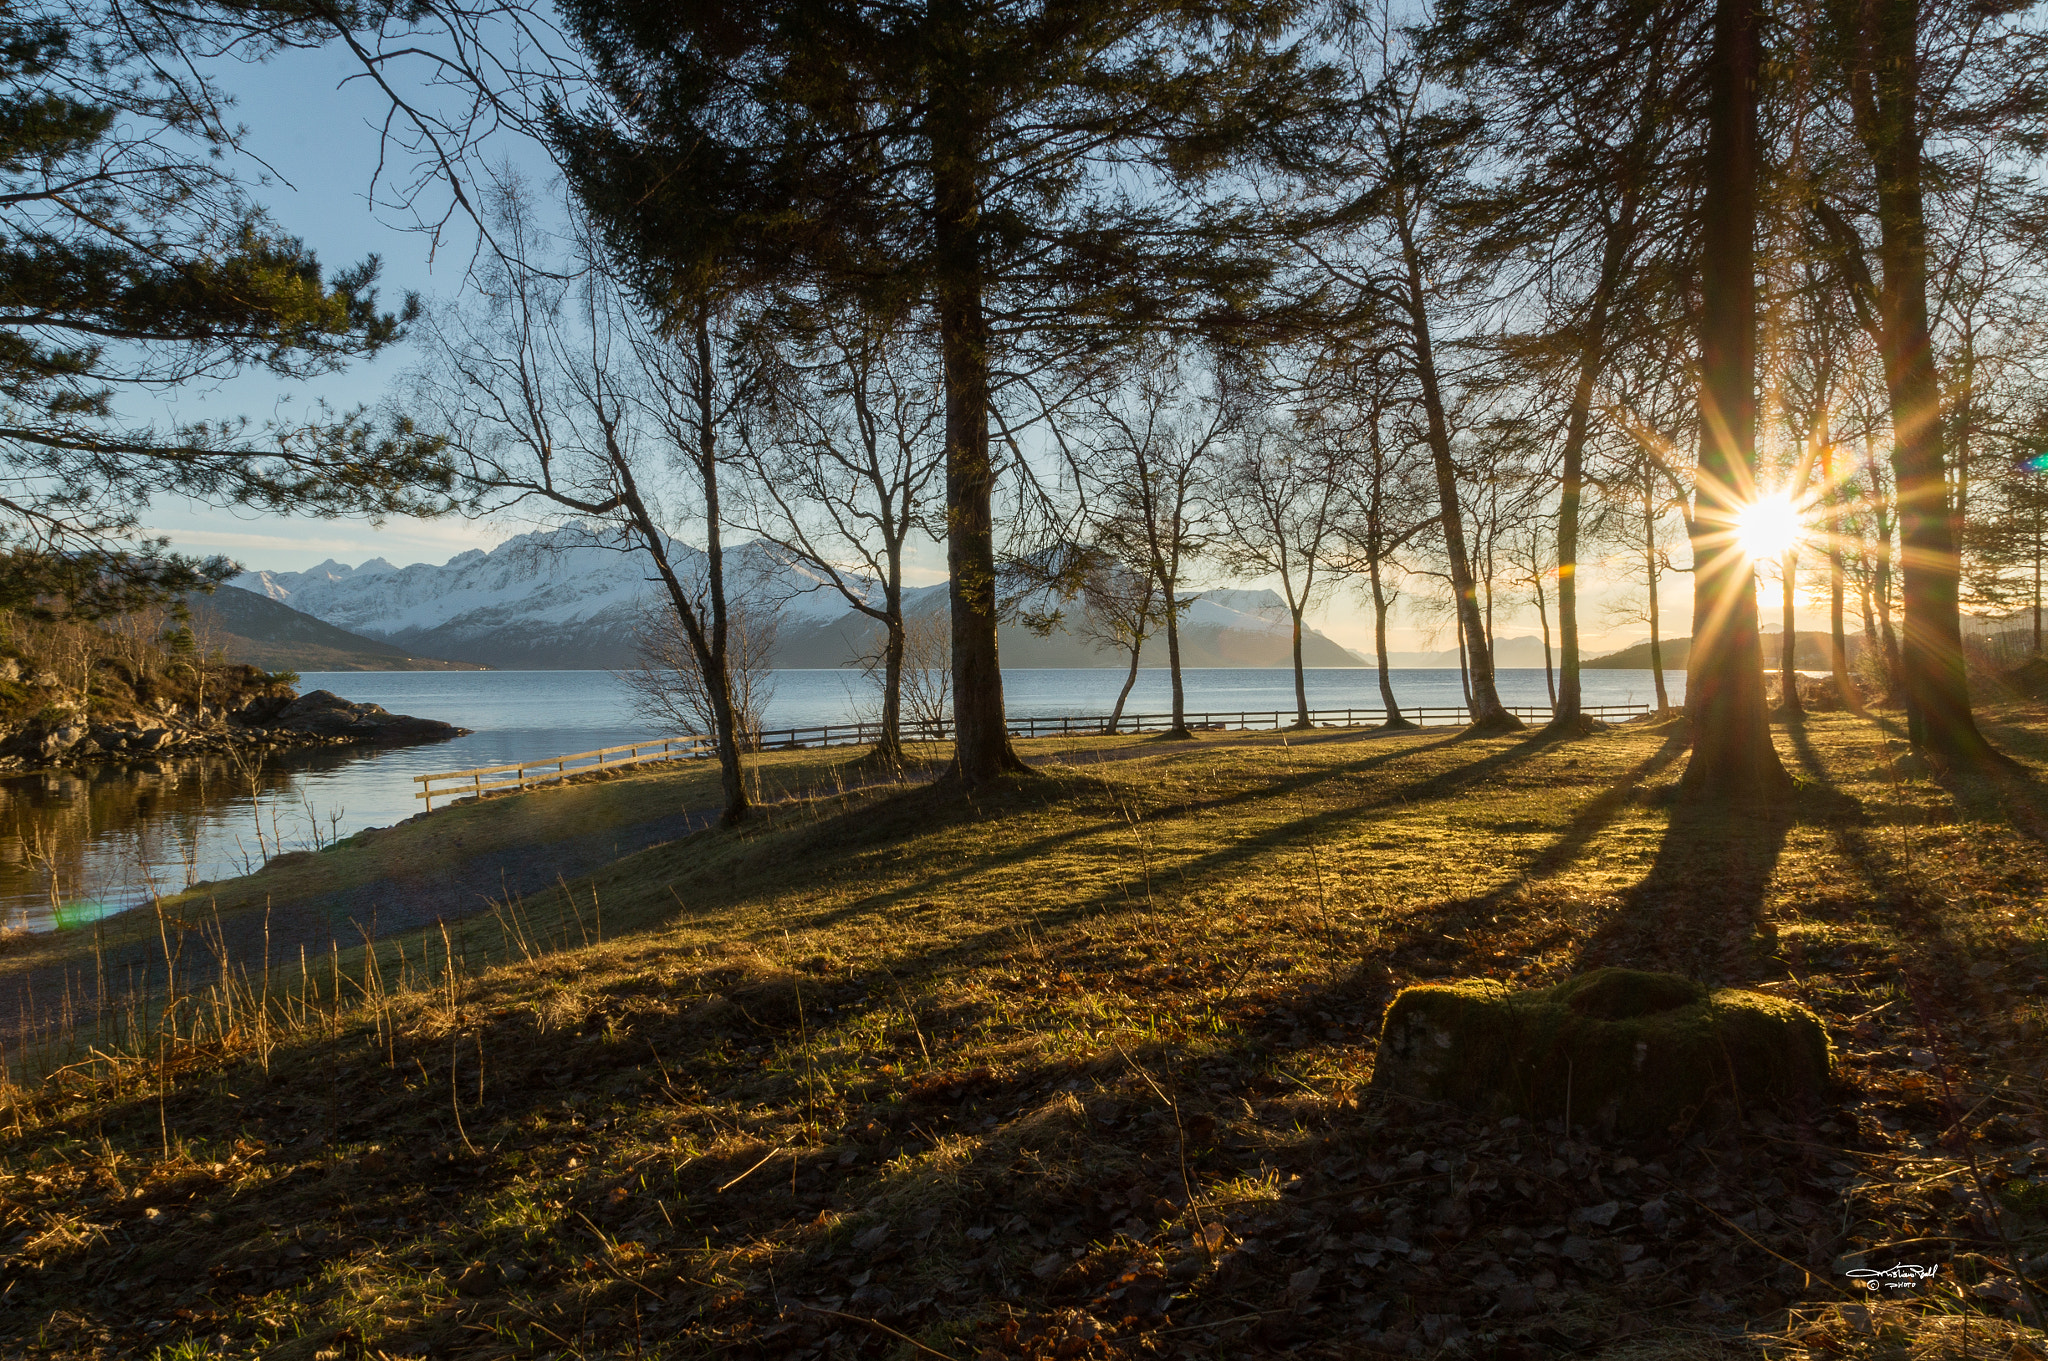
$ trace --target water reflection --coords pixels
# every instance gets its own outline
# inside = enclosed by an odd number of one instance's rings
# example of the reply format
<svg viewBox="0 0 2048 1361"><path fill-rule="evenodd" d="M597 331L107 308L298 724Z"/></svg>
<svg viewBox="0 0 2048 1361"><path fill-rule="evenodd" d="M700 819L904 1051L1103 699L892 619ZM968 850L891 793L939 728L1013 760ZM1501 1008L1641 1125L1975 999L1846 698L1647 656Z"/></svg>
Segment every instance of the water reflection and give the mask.
<svg viewBox="0 0 2048 1361"><path fill-rule="evenodd" d="M340 808L319 808L301 788L302 777L360 760L360 753L330 748L260 757L204 757L38 772L0 780L0 928L39 930L71 928L199 882L250 872L280 850L310 849L351 832Z"/></svg>

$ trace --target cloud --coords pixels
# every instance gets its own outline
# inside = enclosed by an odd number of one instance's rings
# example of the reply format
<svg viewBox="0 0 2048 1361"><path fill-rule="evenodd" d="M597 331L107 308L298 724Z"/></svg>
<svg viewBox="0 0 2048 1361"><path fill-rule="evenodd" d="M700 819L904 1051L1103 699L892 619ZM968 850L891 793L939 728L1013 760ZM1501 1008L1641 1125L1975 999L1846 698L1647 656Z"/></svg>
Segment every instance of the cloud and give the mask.
<svg viewBox="0 0 2048 1361"><path fill-rule="evenodd" d="M438 562L472 548L491 548L505 537L502 527L470 522L450 522L434 525L409 524L401 528L321 526L331 532L311 533L311 525L288 533L221 528L209 525L176 527L152 526L145 533L170 537L176 550L191 553L222 552L255 569L302 570L329 556L355 562L377 557L413 556Z"/></svg>

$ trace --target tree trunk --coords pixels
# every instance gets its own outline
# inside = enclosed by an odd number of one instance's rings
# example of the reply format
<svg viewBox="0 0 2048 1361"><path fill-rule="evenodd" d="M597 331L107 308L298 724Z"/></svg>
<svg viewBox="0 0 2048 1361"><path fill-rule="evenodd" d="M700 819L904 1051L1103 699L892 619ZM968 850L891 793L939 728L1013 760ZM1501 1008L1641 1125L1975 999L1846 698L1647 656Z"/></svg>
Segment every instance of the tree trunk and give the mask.
<svg viewBox="0 0 2048 1361"><path fill-rule="evenodd" d="M1861 710L1860 698L1849 675L1845 623L1845 590L1843 557L1839 541L1842 532L1839 492L1833 473L1833 446L1831 442L1822 444L1821 455L1823 484L1827 491L1829 510L1825 527L1829 557L1830 619L1830 669L1840 702L1846 709Z"/></svg>
<svg viewBox="0 0 2048 1361"><path fill-rule="evenodd" d="M1923 138L1918 123L1918 0L1864 0L1863 34L1869 70L1857 74L1856 123L1876 168L1882 282L1879 291L1881 345L1893 427L1892 463L1902 551L1904 635L1901 662L1911 741L1918 746L1952 759L1977 760L1992 754L1971 712L1962 648L1959 600L1960 566L1945 476L1940 387L1928 317L1926 239L1922 185Z"/></svg>
<svg viewBox="0 0 2048 1361"><path fill-rule="evenodd" d="M1804 713L1798 690L1796 670L1797 635L1795 625L1796 587L1796 554L1788 548L1781 559L1782 585L1782 651L1780 671L1781 702L1786 715L1790 718Z"/></svg>
<svg viewBox="0 0 2048 1361"><path fill-rule="evenodd" d="M1396 218L1407 276L1403 301L1408 312L1417 375L1426 418L1426 430L1439 494L1440 520L1460 627L1467 688L1467 707L1473 728L1482 731L1513 731L1523 726L1502 704L1497 693L1492 656L1486 642L1476 582L1468 550L1447 421L1435 366L1420 256L1408 218L1405 194L1397 187Z"/></svg>
<svg viewBox="0 0 2048 1361"><path fill-rule="evenodd" d="M1660 715L1669 711L1670 707L1664 670L1660 634L1660 614L1658 557L1656 543L1656 521L1654 517L1654 498L1650 484L1646 482L1642 506L1645 519L1646 579L1648 590L1647 620L1650 632L1649 651L1657 710Z"/></svg>
<svg viewBox="0 0 2048 1361"><path fill-rule="evenodd" d="M1558 691L1552 663L1552 641L1549 620L1539 572L1535 580L1535 592L1543 643L1544 663L1547 689L1555 720L1558 708Z"/></svg>
<svg viewBox="0 0 2048 1361"><path fill-rule="evenodd" d="M906 646L906 632L901 613L900 592L891 592L886 604L884 671L884 687L880 737L873 750L874 759L892 766L902 766L904 759L901 734L901 704L902 678Z"/></svg>
<svg viewBox="0 0 2048 1361"><path fill-rule="evenodd" d="M1716 0L1709 64L1709 103L1700 283L1701 423L1694 521L1695 600L1687 695L1693 748L1680 786L1691 802L1727 803L1777 797L1791 786L1771 740L1763 683L1754 567L1733 536L1742 508L1755 493L1755 236L1759 167L1756 148L1757 75L1761 59L1756 0Z"/></svg>
<svg viewBox="0 0 2048 1361"><path fill-rule="evenodd" d="M1890 602L1891 572L1891 552L1888 537L1881 545L1875 575L1875 604L1885 666L1888 703L1899 703L1902 667L1899 643L1893 622Z"/></svg>
<svg viewBox="0 0 2048 1361"><path fill-rule="evenodd" d="M1584 484L1583 457L1590 424L1590 409L1605 350L1605 331L1610 298L1618 280L1635 219L1633 189L1629 190L1619 223L1613 224L1603 250L1601 273L1581 338L1579 367L1563 445L1557 530L1558 578L1559 677L1553 696L1553 716L1549 727L1556 731L1575 731L1582 712L1581 659L1577 621L1576 572Z"/></svg>
<svg viewBox="0 0 2048 1361"><path fill-rule="evenodd" d="M1171 726L1166 735L1169 739L1187 740L1193 738L1185 723L1185 708L1178 628L1178 612L1176 596L1172 585L1164 579L1164 567L1159 568L1162 574L1161 584L1164 603L1170 677L1171 709Z"/></svg>
<svg viewBox="0 0 2048 1361"><path fill-rule="evenodd" d="M1584 479L1583 458L1597 367L1597 354L1603 346L1599 335L1604 329L1606 302L1604 293L1596 298L1593 316L1587 321L1588 335L1582 348L1580 370L1569 417L1563 451L1557 531L1558 577L1558 613L1561 675L1553 696L1553 715L1549 728L1559 732L1576 730L1582 712L1581 659L1577 624L1576 573Z"/></svg>
<svg viewBox="0 0 2048 1361"><path fill-rule="evenodd" d="M1129 695L1133 689L1140 666L1140 658L1145 635L1140 631L1134 637L1130 650L1130 663L1125 681L1118 694L1108 725L1109 732L1114 735Z"/></svg>
<svg viewBox="0 0 2048 1361"><path fill-rule="evenodd" d="M1295 689L1297 702L1297 717L1296 726L1305 729L1311 727L1305 689L1305 676L1303 658L1303 641L1302 608L1294 606L1291 610L1293 630L1292 651Z"/></svg>
<svg viewBox="0 0 2048 1361"><path fill-rule="evenodd" d="M1389 604L1384 591L1378 554L1368 553L1368 568L1374 611L1376 660L1378 681L1386 717L1382 727L1390 729L1405 729L1416 726L1402 715L1391 681L1386 627Z"/></svg>
<svg viewBox="0 0 2048 1361"><path fill-rule="evenodd" d="M989 368L979 225L980 191L971 120L950 105L970 97L965 88L951 90L931 116L936 246L941 268L937 303L946 394L947 526L955 748L951 776L970 787L1025 768L1014 752L1007 732L997 640L998 618L992 516L993 469L989 446Z"/></svg>
<svg viewBox="0 0 2048 1361"><path fill-rule="evenodd" d="M2043 566L2041 510L2037 505L2035 512L2035 520L2033 540L2032 615L2032 653L2037 656L2042 653L2043 633Z"/></svg>
<svg viewBox="0 0 2048 1361"><path fill-rule="evenodd" d="M1461 611L1455 617L1459 667L1462 691L1469 719L1473 712L1473 697L1472 680L1466 629L1463 615Z"/></svg>
<svg viewBox="0 0 2048 1361"><path fill-rule="evenodd" d="M710 611L708 650L700 645L700 660L717 731L724 808L721 821L729 826L743 821L751 811L740 758L741 735L733 705L729 653L729 618L723 573L722 524L715 422L714 357L708 308L700 307L695 317L696 385L699 478L704 495L707 585ZM649 520L643 530L651 542L659 542L659 532Z"/></svg>

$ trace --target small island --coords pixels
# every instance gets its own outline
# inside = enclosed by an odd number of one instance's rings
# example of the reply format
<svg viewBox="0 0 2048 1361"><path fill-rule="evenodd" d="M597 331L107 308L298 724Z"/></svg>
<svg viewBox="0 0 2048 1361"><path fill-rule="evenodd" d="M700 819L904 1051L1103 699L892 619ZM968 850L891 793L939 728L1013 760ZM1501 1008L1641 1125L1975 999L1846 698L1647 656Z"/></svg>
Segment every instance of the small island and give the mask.
<svg viewBox="0 0 2048 1361"><path fill-rule="evenodd" d="M0 773L227 752L352 745L397 746L448 740L469 731L441 721L389 713L376 704L355 703L324 689L299 695L297 674L228 661L220 651L203 648L178 613L162 608L121 615L109 620L37 619L14 614L0 643Z"/></svg>

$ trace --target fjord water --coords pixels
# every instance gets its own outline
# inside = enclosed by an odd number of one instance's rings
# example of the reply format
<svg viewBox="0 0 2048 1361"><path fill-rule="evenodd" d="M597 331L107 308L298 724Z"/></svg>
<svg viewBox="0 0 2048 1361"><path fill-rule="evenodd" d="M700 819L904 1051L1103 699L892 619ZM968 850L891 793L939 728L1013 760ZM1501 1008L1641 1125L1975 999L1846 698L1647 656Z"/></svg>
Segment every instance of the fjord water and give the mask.
<svg viewBox="0 0 2048 1361"><path fill-rule="evenodd" d="M382 750L330 749L280 754L249 762L218 758L163 761L26 775L0 780L0 928L40 930L78 925L196 882L244 874L281 850L309 849L368 827L387 826L419 813L415 776L562 755L667 735L635 712L633 694L612 673L599 671L304 673L300 690L328 689L351 699L473 730L446 743ZM1006 708L1013 718L1107 714L1125 675L1110 669L1036 669L1005 672ZM854 720L874 705L857 672L813 670L777 672L767 726L798 727ZM1184 672L1189 712L1292 711L1293 677L1286 669L1209 669ZM1315 709L1378 707L1377 677L1369 668L1326 668L1306 672L1309 703ZM1449 707L1464 702L1457 670L1394 671L1396 695L1405 707ZM1653 703L1651 672L1585 671L1587 705ZM1502 698L1511 706L1544 707L1549 703L1543 670L1506 670L1500 676ZM1169 675L1160 669L1140 671L1126 714L1169 711ZM1683 700L1684 673L1666 673L1671 702Z"/></svg>

